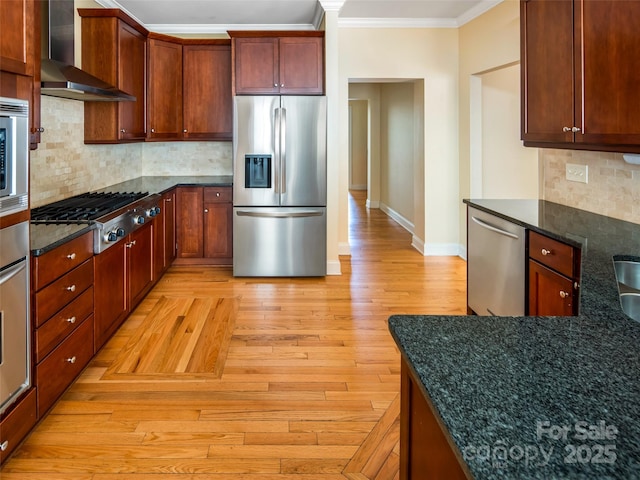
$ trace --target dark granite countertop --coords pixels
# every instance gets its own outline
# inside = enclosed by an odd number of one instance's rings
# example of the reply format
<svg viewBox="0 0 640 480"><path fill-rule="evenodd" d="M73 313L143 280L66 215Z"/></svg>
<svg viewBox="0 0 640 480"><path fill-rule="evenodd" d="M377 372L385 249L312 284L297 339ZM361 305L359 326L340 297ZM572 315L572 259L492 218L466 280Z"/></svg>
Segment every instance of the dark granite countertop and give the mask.
<svg viewBox="0 0 640 480"><path fill-rule="evenodd" d="M233 177L229 175L223 176L144 176L109 186L95 191L102 192L148 192L152 194L165 192L177 186L207 186L220 187L233 186ZM30 224L31 241L31 256L39 256L55 248L60 245L81 235L94 228L92 225L41 224Z"/></svg>
<svg viewBox="0 0 640 480"><path fill-rule="evenodd" d="M390 332L435 407L473 475L478 479L575 479L640 479L640 323L629 318L621 310L612 258L617 255L640 260L640 225L627 222L544 201L532 200L464 200L470 205L526 227L582 248L580 314L575 317L502 317L393 315L389 320Z"/></svg>

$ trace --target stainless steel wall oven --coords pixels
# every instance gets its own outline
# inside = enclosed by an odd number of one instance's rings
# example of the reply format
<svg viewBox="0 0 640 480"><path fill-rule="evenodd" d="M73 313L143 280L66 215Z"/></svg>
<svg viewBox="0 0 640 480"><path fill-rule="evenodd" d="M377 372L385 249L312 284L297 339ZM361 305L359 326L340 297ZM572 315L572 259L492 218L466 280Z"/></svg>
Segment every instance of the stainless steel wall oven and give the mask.
<svg viewBox="0 0 640 480"><path fill-rule="evenodd" d="M27 100L0 97L0 217L28 209L28 189L29 127L29 106Z"/></svg>
<svg viewBox="0 0 640 480"><path fill-rule="evenodd" d="M23 222L0 230L0 300L0 414L10 407L17 398L31 386L30 366L31 367L29 334L30 330L29 311L29 222Z"/></svg>

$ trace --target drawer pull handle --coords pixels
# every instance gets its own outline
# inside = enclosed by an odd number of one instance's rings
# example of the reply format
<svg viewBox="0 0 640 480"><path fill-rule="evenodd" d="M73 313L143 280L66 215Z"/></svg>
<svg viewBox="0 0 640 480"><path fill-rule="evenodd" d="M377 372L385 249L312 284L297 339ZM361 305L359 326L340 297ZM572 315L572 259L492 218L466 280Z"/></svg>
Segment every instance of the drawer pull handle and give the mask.
<svg viewBox="0 0 640 480"><path fill-rule="evenodd" d="M76 356L73 356L69 358L68 357L66 361L71 364L74 364L76 361Z"/></svg>
<svg viewBox="0 0 640 480"><path fill-rule="evenodd" d="M66 320L66 321L71 324L75 324L76 322L76 317L74 316L71 317Z"/></svg>
<svg viewBox="0 0 640 480"><path fill-rule="evenodd" d="M76 258L76 253L74 252L75 253L68 254L67 257L68 259L73 260Z"/></svg>
<svg viewBox="0 0 640 480"><path fill-rule="evenodd" d="M9 444L8 440L6 440L0 444L0 451L7 451Z"/></svg>
<svg viewBox="0 0 640 480"><path fill-rule="evenodd" d="M564 299L569 297L570 295L570 293L564 291L560 291L560 297Z"/></svg>
<svg viewBox="0 0 640 480"><path fill-rule="evenodd" d="M551 255L553 251L549 250L543 248L541 251L542 255L544 256Z"/></svg>
<svg viewBox="0 0 640 480"><path fill-rule="evenodd" d="M73 285L66 287L66 290L71 292L75 292L76 288L76 286L74 283Z"/></svg>

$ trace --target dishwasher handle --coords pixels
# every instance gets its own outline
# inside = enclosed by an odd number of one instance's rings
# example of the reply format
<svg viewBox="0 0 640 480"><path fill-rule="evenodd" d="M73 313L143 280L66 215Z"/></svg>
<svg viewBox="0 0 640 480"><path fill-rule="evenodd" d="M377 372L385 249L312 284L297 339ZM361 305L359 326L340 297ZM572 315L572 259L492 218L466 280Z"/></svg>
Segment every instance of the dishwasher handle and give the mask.
<svg viewBox="0 0 640 480"><path fill-rule="evenodd" d="M514 239L519 239L518 235L499 228L492 225L473 216L471 217L474 222L482 227L497 233Z"/></svg>

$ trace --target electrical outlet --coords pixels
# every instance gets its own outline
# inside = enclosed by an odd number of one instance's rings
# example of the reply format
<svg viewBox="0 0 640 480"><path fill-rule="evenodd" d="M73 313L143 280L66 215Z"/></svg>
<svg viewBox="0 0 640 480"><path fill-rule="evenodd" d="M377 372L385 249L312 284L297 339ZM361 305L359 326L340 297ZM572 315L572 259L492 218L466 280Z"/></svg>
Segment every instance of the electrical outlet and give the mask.
<svg viewBox="0 0 640 480"><path fill-rule="evenodd" d="M583 165L571 164L567 163L566 166L566 179L570 181L578 182L583 183L588 183L588 165Z"/></svg>

